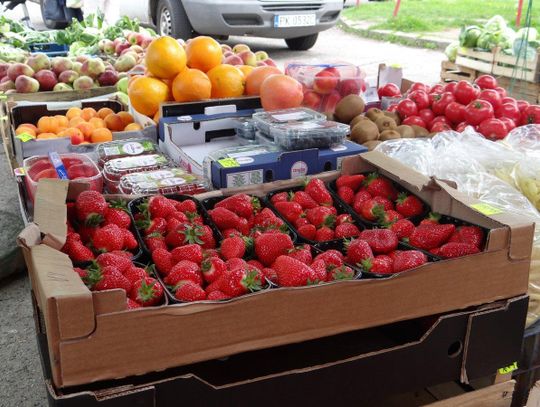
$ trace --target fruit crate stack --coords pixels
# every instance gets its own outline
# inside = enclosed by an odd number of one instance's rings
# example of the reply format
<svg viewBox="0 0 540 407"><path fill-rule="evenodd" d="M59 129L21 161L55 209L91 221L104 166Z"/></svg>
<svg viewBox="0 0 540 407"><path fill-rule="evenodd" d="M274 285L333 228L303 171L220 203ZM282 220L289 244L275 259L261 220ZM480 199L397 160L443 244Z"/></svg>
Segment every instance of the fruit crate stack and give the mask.
<svg viewBox="0 0 540 407"><path fill-rule="evenodd" d="M479 73L474 69L462 66L450 61L442 61L441 66L441 82L448 82L455 81L466 80L470 82L474 82Z"/></svg>

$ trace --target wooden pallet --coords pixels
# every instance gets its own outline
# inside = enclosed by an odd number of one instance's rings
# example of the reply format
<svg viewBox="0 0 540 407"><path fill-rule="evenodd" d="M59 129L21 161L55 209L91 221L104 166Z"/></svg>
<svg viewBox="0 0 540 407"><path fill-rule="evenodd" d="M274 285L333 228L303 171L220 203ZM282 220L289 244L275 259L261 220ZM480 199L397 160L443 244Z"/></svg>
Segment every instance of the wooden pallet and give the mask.
<svg viewBox="0 0 540 407"><path fill-rule="evenodd" d="M456 60L456 64L462 67L469 68L479 72L491 74L493 70L493 66L495 58L495 53L491 52L477 51L472 49L466 48L459 48Z"/></svg>
<svg viewBox="0 0 540 407"><path fill-rule="evenodd" d="M535 83L539 81L540 77L539 72L539 58L537 54L534 60L525 60L521 58L518 60L516 56L507 55L498 50L495 52L492 75L510 78L514 77L521 80Z"/></svg>
<svg viewBox="0 0 540 407"><path fill-rule="evenodd" d="M472 82L475 80L478 75L477 71L473 69L465 67L460 66L455 63L448 61L442 61L441 66L441 82L447 82L465 80Z"/></svg>
<svg viewBox="0 0 540 407"><path fill-rule="evenodd" d="M512 79L507 77L497 77L498 85L506 89L509 95L517 99L525 100L532 104L537 104L540 100L540 83L536 83L530 82L523 80L516 80L512 82Z"/></svg>

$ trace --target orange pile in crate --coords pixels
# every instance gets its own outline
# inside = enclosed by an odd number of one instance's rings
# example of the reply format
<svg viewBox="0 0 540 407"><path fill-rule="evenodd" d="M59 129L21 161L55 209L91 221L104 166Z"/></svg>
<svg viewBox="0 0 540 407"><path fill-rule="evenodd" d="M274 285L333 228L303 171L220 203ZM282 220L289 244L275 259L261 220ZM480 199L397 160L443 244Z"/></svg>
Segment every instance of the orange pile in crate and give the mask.
<svg viewBox="0 0 540 407"><path fill-rule="evenodd" d="M27 134L36 139L49 139L65 137L71 137L71 144L79 144L96 143L112 141L112 132L117 131L130 131L139 130L143 127L136 123L130 113L126 112L120 112L116 113L109 108L102 108L97 111L93 108L89 107L81 109L76 107L71 107L65 115L45 116L41 117L35 125L30 123L24 123L18 126L16 130L16 135Z"/></svg>

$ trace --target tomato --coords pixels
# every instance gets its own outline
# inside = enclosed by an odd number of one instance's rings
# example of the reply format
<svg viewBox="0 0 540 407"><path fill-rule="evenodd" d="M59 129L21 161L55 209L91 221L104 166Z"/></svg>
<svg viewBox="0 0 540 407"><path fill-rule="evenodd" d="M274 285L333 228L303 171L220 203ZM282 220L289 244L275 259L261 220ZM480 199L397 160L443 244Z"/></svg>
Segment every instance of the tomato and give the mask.
<svg viewBox="0 0 540 407"><path fill-rule="evenodd" d="M480 89L476 86L474 86L468 82L464 80L458 82L455 88L453 93L456 101L464 105L468 104L472 101L478 98L479 92L480 94Z"/></svg>
<svg viewBox="0 0 540 407"><path fill-rule="evenodd" d="M429 85L428 85L418 82L412 84L408 91L411 92L419 90L421 90L427 93L430 93L430 89Z"/></svg>
<svg viewBox="0 0 540 407"><path fill-rule="evenodd" d="M492 106L494 110L496 110L501 107L502 103L502 99L499 93L496 91L492 89L486 89L481 91L478 97L478 99L485 100L489 102Z"/></svg>
<svg viewBox="0 0 540 407"><path fill-rule="evenodd" d="M503 122L505 125L508 132L509 132L515 128L516 128L516 122L515 122L511 119L507 117L501 117L499 120Z"/></svg>
<svg viewBox="0 0 540 407"><path fill-rule="evenodd" d="M540 106L536 105L529 105L525 110L522 115L522 123L525 124L539 124L540 122Z"/></svg>
<svg viewBox="0 0 540 407"><path fill-rule="evenodd" d="M432 123L431 122L435 117L435 116L432 110L428 108L427 109L423 109L419 110L418 115L426 124Z"/></svg>
<svg viewBox="0 0 540 407"><path fill-rule="evenodd" d="M437 84L433 86L432 86L429 92L429 94L435 94L433 93L439 94L444 92L444 86L441 84Z"/></svg>
<svg viewBox="0 0 540 407"><path fill-rule="evenodd" d="M493 76L489 75L481 75L476 79L474 83L480 87L482 89L494 89L499 86L498 85L497 81Z"/></svg>
<svg viewBox="0 0 540 407"><path fill-rule="evenodd" d="M432 133L438 133L440 132L452 130L452 129L448 124L440 122L439 122L432 124L432 125L429 130L431 134Z"/></svg>
<svg viewBox="0 0 540 407"><path fill-rule="evenodd" d="M477 99L471 102L466 106L465 113L465 119L469 124L473 125L477 125L486 120L494 117L494 113L493 108L489 102L482 100Z"/></svg>
<svg viewBox="0 0 540 407"><path fill-rule="evenodd" d="M520 112L524 112L530 105L530 103L524 100L517 100L516 102L519 110Z"/></svg>
<svg viewBox="0 0 540 407"><path fill-rule="evenodd" d="M403 99L405 100L400 101L397 106L397 111L402 118L405 118L409 116L417 115L418 111L418 109L416 105L412 100L408 99Z"/></svg>
<svg viewBox="0 0 540 407"><path fill-rule="evenodd" d="M460 122L455 128L456 131L461 133L462 132L466 129L465 128L469 126L470 125L466 122Z"/></svg>
<svg viewBox="0 0 540 407"><path fill-rule="evenodd" d="M507 97L502 98L501 101L502 104L509 103L516 104L517 107L517 102L514 98L506 96Z"/></svg>
<svg viewBox="0 0 540 407"><path fill-rule="evenodd" d="M381 100L382 98L383 97L399 97L401 96L401 92L398 86L392 83L388 83L378 89L378 95Z"/></svg>
<svg viewBox="0 0 540 407"><path fill-rule="evenodd" d="M409 116L402 121L403 126L404 125L410 125L408 126L416 125L427 129L427 125L424 121L420 116L412 115L414 116Z"/></svg>
<svg viewBox="0 0 540 407"><path fill-rule="evenodd" d="M452 125L452 124L449 119L445 116L444 115L442 116L438 116L433 119L429 124L430 127L434 125L436 123L443 123L449 126L450 128Z"/></svg>
<svg viewBox="0 0 540 407"><path fill-rule="evenodd" d="M411 92L407 97L413 101L414 101L417 106L418 110L424 109L429 107L430 105L430 101L428 95L425 91L419 90L418 90Z"/></svg>
<svg viewBox="0 0 540 407"><path fill-rule="evenodd" d="M507 92L504 88L500 87L497 87L493 90L497 91L500 95L502 99L503 98L507 96Z"/></svg>
<svg viewBox="0 0 540 407"><path fill-rule="evenodd" d="M397 109L397 104L394 104L390 105L387 109L387 111L391 112L395 112Z"/></svg>
<svg viewBox="0 0 540 407"><path fill-rule="evenodd" d="M445 114L444 113L447 105L450 103L455 101L455 99L452 93L449 92L445 92L440 95L434 95L433 99L432 108L433 113L437 116Z"/></svg>
<svg viewBox="0 0 540 407"><path fill-rule="evenodd" d="M445 115L451 123L455 123L454 124L462 122L464 120L464 116L465 106L457 102L450 102L446 107L445 111Z"/></svg>
<svg viewBox="0 0 540 407"><path fill-rule="evenodd" d="M481 134L485 137L491 140L500 140L504 138L509 133L504 122L498 119L494 118L488 118L490 119L483 120L480 124L478 129Z"/></svg>
<svg viewBox="0 0 540 407"><path fill-rule="evenodd" d="M498 118L506 117L509 118L515 122L519 122L521 118L521 114L517 105L516 104L508 103L504 103L500 108L495 111L495 116Z"/></svg>
<svg viewBox="0 0 540 407"><path fill-rule="evenodd" d="M451 82L443 86L443 92L449 92L453 93L457 85L457 82Z"/></svg>

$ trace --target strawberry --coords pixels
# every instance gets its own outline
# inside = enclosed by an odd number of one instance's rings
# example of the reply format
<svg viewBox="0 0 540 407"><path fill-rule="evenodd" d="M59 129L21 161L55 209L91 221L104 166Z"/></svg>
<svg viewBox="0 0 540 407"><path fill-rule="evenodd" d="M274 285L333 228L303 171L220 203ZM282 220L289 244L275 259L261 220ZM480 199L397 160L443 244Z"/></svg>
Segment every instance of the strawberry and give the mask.
<svg viewBox="0 0 540 407"><path fill-rule="evenodd" d="M265 279L275 284L277 284L277 274L275 270L271 268L263 268L262 273Z"/></svg>
<svg viewBox="0 0 540 407"><path fill-rule="evenodd" d="M337 193L338 195L346 204L351 205L354 201L354 199L355 195L354 190L347 186L343 186L338 189Z"/></svg>
<svg viewBox="0 0 540 407"><path fill-rule="evenodd" d="M372 173L364 180L364 184L368 192L374 197L378 196L386 198L392 201L396 200L397 196L397 192L393 185L391 181L383 177L376 173Z"/></svg>
<svg viewBox="0 0 540 407"><path fill-rule="evenodd" d="M264 269L264 265L257 260L252 259L252 260L247 261L247 264L261 271Z"/></svg>
<svg viewBox="0 0 540 407"><path fill-rule="evenodd" d="M206 299L206 294L200 285L195 284L191 281L181 281L176 288L175 293L175 298L180 301L187 302L200 301Z"/></svg>
<svg viewBox="0 0 540 407"><path fill-rule="evenodd" d="M172 286L176 286L179 281L186 280L190 280L199 285L202 285L203 281L201 273L197 264L191 261L187 260L182 260L172 267L171 271L163 280L166 284Z"/></svg>
<svg viewBox="0 0 540 407"><path fill-rule="evenodd" d="M167 248L164 237L160 234L159 233L155 233L147 236L143 239L148 249L151 253L157 249L159 248L164 249L166 250Z"/></svg>
<svg viewBox="0 0 540 407"><path fill-rule="evenodd" d="M353 279L355 274L352 268L348 266L344 265L337 267L332 267L328 273L326 277L326 281L348 280Z"/></svg>
<svg viewBox="0 0 540 407"><path fill-rule="evenodd" d="M138 243L136 239L130 230L126 229L120 229L121 234L123 238L123 249L130 250L134 250L138 248Z"/></svg>
<svg viewBox="0 0 540 407"><path fill-rule="evenodd" d="M386 229L368 229L370 230L365 230L360 233L359 238L366 241L369 245L375 254L383 254L388 253L393 251L397 248L398 244L398 239L396 234L392 230Z"/></svg>
<svg viewBox="0 0 540 407"><path fill-rule="evenodd" d="M104 217L104 225L111 224L115 224L123 229L129 229L131 225L131 219L125 208L124 204L119 204L115 202L111 202L105 212Z"/></svg>
<svg viewBox="0 0 540 407"><path fill-rule="evenodd" d="M126 270L123 274L128 280L132 285L136 282L149 276L148 275L147 273L144 269L139 267L133 266Z"/></svg>
<svg viewBox="0 0 540 407"><path fill-rule="evenodd" d="M305 244L301 246L297 246L292 249L288 251L287 255L295 259L300 261L305 264L309 265L311 264L313 260L310 247L310 246Z"/></svg>
<svg viewBox="0 0 540 407"><path fill-rule="evenodd" d="M131 285L128 279L121 274L115 267L111 266L107 266L102 268L98 271L99 277L98 282L93 286L94 290L100 291L104 290L120 288L124 289L128 294L131 288Z"/></svg>
<svg viewBox="0 0 540 407"><path fill-rule="evenodd" d="M368 200L373 198L373 197L366 189L362 189L358 191L357 191L354 197L353 203L354 205L358 203L360 204Z"/></svg>
<svg viewBox="0 0 540 407"><path fill-rule="evenodd" d="M167 218L168 215L176 211L175 205L174 201L169 199L164 196L160 195L156 195L149 198L147 204L143 204L143 209L146 209L150 215L151 219L160 218Z"/></svg>
<svg viewBox="0 0 540 407"><path fill-rule="evenodd" d="M190 244L194 243L201 244L204 242L201 239L202 231L200 226L192 226L183 224L176 227L176 229L169 231L165 237L165 241L168 246L172 248L181 246L185 244Z"/></svg>
<svg viewBox="0 0 540 407"><path fill-rule="evenodd" d="M234 228L238 229L238 225L240 221L240 217L235 213L223 207L217 207L207 212L215 224L220 230L231 228Z"/></svg>
<svg viewBox="0 0 540 407"><path fill-rule="evenodd" d="M196 202L190 199L187 199L183 201L178 201L174 200L173 204L177 212L178 211L184 213L196 213L197 211L197 207Z"/></svg>
<svg viewBox="0 0 540 407"><path fill-rule="evenodd" d="M333 205L333 201L331 196L322 180L316 178L312 178L305 186L304 191L315 201L320 205L329 206Z"/></svg>
<svg viewBox="0 0 540 407"><path fill-rule="evenodd" d="M292 192L291 190L290 195L290 201L298 203L304 210L306 209L310 209L314 208L318 206L318 204L309 194L304 191L300 191Z"/></svg>
<svg viewBox="0 0 540 407"><path fill-rule="evenodd" d="M88 272L86 270L76 267L75 266L73 270L80 276L84 283L88 276Z"/></svg>
<svg viewBox="0 0 540 407"><path fill-rule="evenodd" d="M319 242L332 240L335 238L335 234L333 230L328 227L324 226L322 227L316 231L315 239L314 240Z"/></svg>
<svg viewBox="0 0 540 407"><path fill-rule="evenodd" d="M289 200L289 197L288 192L280 192L273 195L270 200L274 205L278 202L285 202Z"/></svg>
<svg viewBox="0 0 540 407"><path fill-rule="evenodd" d="M400 219L395 222L389 225L389 229L393 231L397 236L399 240L407 238L412 234L415 229L414 224L410 220L406 219Z"/></svg>
<svg viewBox="0 0 540 407"><path fill-rule="evenodd" d="M203 249L203 259L206 259L214 257L221 258L217 249Z"/></svg>
<svg viewBox="0 0 540 407"><path fill-rule="evenodd" d="M233 212L239 216L247 219L248 218L255 213L259 211L261 207L259 199L255 197L252 197L246 194L236 194L219 201L221 202L216 203L214 207L217 208L223 207Z"/></svg>
<svg viewBox="0 0 540 407"><path fill-rule="evenodd" d="M354 237L359 236L360 232L359 228L355 225L351 223L344 223L339 225L338 225L335 230L335 238L343 238Z"/></svg>
<svg viewBox="0 0 540 407"><path fill-rule="evenodd" d="M160 274L165 276L169 274L174 266L172 258L172 254L168 250L159 248L152 252L152 260Z"/></svg>
<svg viewBox="0 0 540 407"><path fill-rule="evenodd" d="M98 226L102 221L108 206L107 202L101 193L89 190L83 192L76 198L75 207L78 220L83 223L89 226Z"/></svg>
<svg viewBox="0 0 540 407"><path fill-rule="evenodd" d="M110 254L126 258L127 259L132 260L133 258L133 253L123 250L114 250L116 251L111 251Z"/></svg>
<svg viewBox="0 0 540 407"><path fill-rule="evenodd" d="M197 244L189 244L174 248L171 252L173 262L176 263L180 262L182 260L189 260L195 263L200 265L202 261L203 257L203 252L201 246Z"/></svg>
<svg viewBox="0 0 540 407"><path fill-rule="evenodd" d="M207 285L205 289L203 290L205 291L207 295L215 291L220 291L220 280L218 277L218 279Z"/></svg>
<svg viewBox="0 0 540 407"><path fill-rule="evenodd" d="M326 266L329 266L338 267L342 265L343 265L344 259L344 258L343 254L336 250L332 249L331 249L317 255L314 259L314 261L323 260Z"/></svg>
<svg viewBox="0 0 540 407"><path fill-rule="evenodd" d="M251 239L247 238L237 237L230 237L226 238L222 241L220 250L222 257L226 260L233 258L243 258L246 252L251 244Z"/></svg>
<svg viewBox="0 0 540 407"><path fill-rule="evenodd" d="M247 293L260 290L263 286L263 276L261 272L255 268L245 267L227 271L222 276L219 281L219 286L222 292L232 297L236 297Z"/></svg>
<svg viewBox="0 0 540 407"><path fill-rule="evenodd" d="M189 219L187 215L181 212L171 212L166 218L167 224L174 219L183 224L184 223L189 223Z"/></svg>
<svg viewBox="0 0 540 407"><path fill-rule="evenodd" d="M199 213L195 212L186 212L184 213L188 219L188 222L192 224L196 224L203 225L204 223L202 216Z"/></svg>
<svg viewBox="0 0 540 407"><path fill-rule="evenodd" d="M208 283L212 283L221 277L221 276L227 269L226 263L221 259L217 257L212 257L204 260L201 265L201 269L204 280Z"/></svg>
<svg viewBox="0 0 540 407"><path fill-rule="evenodd" d="M314 278L313 283L326 281L328 277L328 270L327 272L328 267L324 261L322 260L315 260L310 266L314 273Z"/></svg>
<svg viewBox="0 0 540 407"><path fill-rule="evenodd" d="M440 248L435 248L428 251L430 252L430 253L436 256L441 256L440 252Z"/></svg>
<svg viewBox="0 0 540 407"><path fill-rule="evenodd" d="M459 226L456 230L452 235L449 240L449 242L463 243L467 243L473 245L479 249L481 249L483 244L484 236L484 232L480 227L476 226Z"/></svg>
<svg viewBox="0 0 540 407"><path fill-rule="evenodd" d="M213 291L207 295L207 300L215 300L213 301L226 300L232 298L232 297L222 292L223 291L215 290L217 291Z"/></svg>
<svg viewBox="0 0 540 407"><path fill-rule="evenodd" d="M181 221L174 217L170 217L168 221L166 221L166 234L170 233L172 231L182 228L185 223ZM158 232L155 232L151 234L154 234ZM159 219L163 219L161 218L156 218Z"/></svg>
<svg viewBox="0 0 540 407"><path fill-rule="evenodd" d="M376 221L380 217L384 215L384 207L380 204L377 203L375 199L369 199L363 203L361 208L360 213L362 217L369 221Z"/></svg>
<svg viewBox="0 0 540 407"><path fill-rule="evenodd" d="M409 237L409 243L414 246L421 249L428 250L438 247L447 242L455 231L455 225L451 224L424 224L418 226Z"/></svg>
<svg viewBox="0 0 540 407"><path fill-rule="evenodd" d="M134 283L130 293L130 297L135 301L139 303L144 307L153 306L158 305L163 299L164 294L162 285L154 278L148 276Z"/></svg>
<svg viewBox="0 0 540 407"><path fill-rule="evenodd" d="M361 174L357 174L355 175L343 175L339 177L336 181L336 186L338 189L343 187L347 187L352 189L353 191L357 191L362 185L365 179L365 176Z"/></svg>
<svg viewBox="0 0 540 407"><path fill-rule="evenodd" d="M255 253L258 259L263 265L267 266L271 265L278 256L285 254L294 247L293 243L289 235L281 233L269 233L267 232L256 238L254 243Z"/></svg>
<svg viewBox="0 0 540 407"><path fill-rule="evenodd" d="M267 208L263 208L260 212L255 215L253 222L253 227L255 227L259 226L264 227L270 222L275 219L277 219L277 217L271 209Z"/></svg>
<svg viewBox="0 0 540 407"><path fill-rule="evenodd" d="M309 266L287 255L279 255L271 267L276 271L278 284L283 287L305 286L318 281L316 272Z"/></svg>
<svg viewBox="0 0 540 407"><path fill-rule="evenodd" d="M167 230L167 221L163 218L158 217L151 220L150 219L138 220L135 222L137 229L142 229L145 236L157 233L157 234L164 235Z"/></svg>
<svg viewBox="0 0 540 407"><path fill-rule="evenodd" d="M341 214L336 217L336 226L347 223L354 223L354 220L353 220L351 215L346 213L342 214Z"/></svg>
<svg viewBox="0 0 540 407"><path fill-rule="evenodd" d="M422 201L413 195L409 195L406 193L399 193L398 196L395 207L397 211L405 217L411 217L421 215L423 211L424 207Z"/></svg>
<svg viewBox="0 0 540 407"><path fill-rule="evenodd" d="M76 206L75 202L66 202L66 208L67 218L68 224L73 223L75 223L77 217L76 210Z"/></svg>
<svg viewBox="0 0 540 407"><path fill-rule="evenodd" d="M133 309L142 308L142 307L140 304L128 297L126 298L127 304L126 303L128 311L129 310Z"/></svg>
<svg viewBox="0 0 540 407"><path fill-rule="evenodd" d="M233 258L226 261L226 265L229 270L233 270L233 269L246 267L248 266L246 261L240 258Z"/></svg>
<svg viewBox="0 0 540 407"><path fill-rule="evenodd" d="M359 264L366 259L370 259L374 258L372 249L366 241L359 239L354 239L350 241L346 241L345 246L347 251L346 262L354 265Z"/></svg>
<svg viewBox="0 0 540 407"><path fill-rule="evenodd" d="M392 210L385 210L379 217L377 220L380 225L386 226L390 225L399 220L403 218L403 215L402 215L396 211Z"/></svg>
<svg viewBox="0 0 540 407"><path fill-rule="evenodd" d="M336 221L336 217L333 212L331 208L322 206L317 207L306 211L306 217L310 223L317 227L317 228L323 226L333 227Z"/></svg>
<svg viewBox="0 0 540 407"><path fill-rule="evenodd" d="M420 225L429 224L439 224L441 216L440 214L436 213L429 213L428 217L424 219L420 222Z"/></svg>
<svg viewBox="0 0 540 407"><path fill-rule="evenodd" d="M295 228L297 228L297 229L305 225L309 225L311 223L304 217L299 217L294 223Z"/></svg>
<svg viewBox="0 0 540 407"><path fill-rule="evenodd" d="M120 272L124 274L125 272L133 267L133 264L131 260L123 256L117 254L111 253L103 253L96 257L95 263L101 268L111 266L116 268Z"/></svg>
<svg viewBox="0 0 540 407"><path fill-rule="evenodd" d="M72 261L77 262L85 262L94 260L94 255L90 249L83 244L80 240L71 239L67 238L66 242L62 248L62 252L68 255Z"/></svg>
<svg viewBox="0 0 540 407"><path fill-rule="evenodd" d="M92 245L97 252L108 252L116 250L122 250L124 247L124 238L120 228L114 224L110 224L108 225L97 229L93 237L92 241Z"/></svg>
<svg viewBox="0 0 540 407"><path fill-rule="evenodd" d="M234 237L234 236L238 237L242 237L243 235L241 232L236 229L233 228L229 228L222 231L221 232L223 236L223 237L227 238L228 237Z"/></svg>
<svg viewBox="0 0 540 407"><path fill-rule="evenodd" d="M417 250L412 250L400 251L396 250L393 254L393 272L396 273L408 270L417 267L421 266L427 262L427 256L423 253Z"/></svg>
<svg viewBox="0 0 540 407"><path fill-rule="evenodd" d="M452 258L464 256L481 252L476 245L468 243L454 242L450 242L441 246L438 252L438 255L444 258Z"/></svg>
<svg viewBox="0 0 540 407"><path fill-rule="evenodd" d="M370 259L365 259L360 263L363 268L368 272L383 274L389 274L393 273L393 262L392 258L386 255L379 255L374 258Z"/></svg>
<svg viewBox="0 0 540 407"><path fill-rule="evenodd" d="M213 233L212 229L207 225L199 225L201 226L197 226L199 233L200 231L200 236L199 238L202 242L202 248L205 249L214 249L216 246L216 242Z"/></svg>
<svg viewBox="0 0 540 407"><path fill-rule="evenodd" d="M311 240L315 240L316 235L317 231L316 227L314 225L308 224L309 225L304 225L300 227L299 227L297 231L299 235L305 239Z"/></svg>
<svg viewBox="0 0 540 407"><path fill-rule="evenodd" d="M301 216L302 212L303 214L303 209L301 205L296 202L291 202L287 201L285 202L277 202L275 205L276 210L288 221L292 223Z"/></svg>

